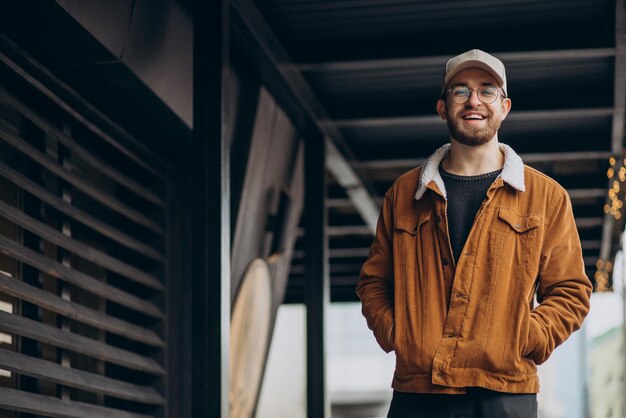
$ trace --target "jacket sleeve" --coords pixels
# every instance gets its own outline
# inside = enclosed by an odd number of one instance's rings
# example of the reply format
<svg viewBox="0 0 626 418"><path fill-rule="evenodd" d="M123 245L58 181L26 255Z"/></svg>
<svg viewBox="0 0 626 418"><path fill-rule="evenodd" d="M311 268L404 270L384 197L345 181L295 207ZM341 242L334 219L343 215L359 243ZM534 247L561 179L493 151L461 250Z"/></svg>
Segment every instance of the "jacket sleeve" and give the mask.
<svg viewBox="0 0 626 418"><path fill-rule="evenodd" d="M394 327L393 302L393 218L391 206L387 193L379 216L376 231L376 235L370 248L369 255L360 272L360 278L356 291L362 302L362 312L367 321L368 326L373 332L378 343L385 352L389 352L393 350Z"/></svg>
<svg viewBox="0 0 626 418"><path fill-rule="evenodd" d="M543 242L537 294L538 306L531 312L527 354L537 365L545 362L557 346L564 342L572 333L580 328L585 317L589 311L592 286L585 272L580 241L573 214L569 197L564 191L557 198L547 224Z"/></svg>

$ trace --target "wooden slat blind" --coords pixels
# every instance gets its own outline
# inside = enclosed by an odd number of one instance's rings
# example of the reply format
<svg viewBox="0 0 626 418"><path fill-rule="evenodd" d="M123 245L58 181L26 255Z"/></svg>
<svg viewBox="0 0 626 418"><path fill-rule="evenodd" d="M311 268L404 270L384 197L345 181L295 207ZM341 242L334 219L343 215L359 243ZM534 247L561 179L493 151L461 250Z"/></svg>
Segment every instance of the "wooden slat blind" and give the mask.
<svg viewBox="0 0 626 418"><path fill-rule="evenodd" d="M89 227L103 235L120 243L131 249L160 262L164 262L164 257L153 248L117 229L112 225L108 225L89 214L69 204L58 197L53 195L24 176L13 170L0 162L0 175L57 210L63 213L73 219Z"/></svg>
<svg viewBox="0 0 626 418"><path fill-rule="evenodd" d="M0 272L0 287L4 293L25 301L37 304L41 307L48 310L59 314L71 319L82 322L105 331L108 331L145 344L158 347L164 347L165 343L155 332L138 326L134 324L72 302L63 299L50 293L29 285L21 281L13 279Z"/></svg>
<svg viewBox="0 0 626 418"><path fill-rule="evenodd" d="M124 145L129 135L123 132L119 141L109 132L122 132L104 117L93 123L48 90L20 72L19 68L0 52L0 71L15 71L16 79L9 83L0 81L0 418L29 416L133 418L164 417L167 401L164 392L167 377L164 364L167 349L164 337L167 291L165 280L168 207L167 164L147 151L139 155Z"/></svg>
<svg viewBox="0 0 626 418"><path fill-rule="evenodd" d="M138 402L157 405L164 405L164 398L154 389L119 381L94 374L72 369L50 362L6 350L0 349L0 367L15 372L21 373L38 378L42 378L69 386L102 393Z"/></svg>
<svg viewBox="0 0 626 418"><path fill-rule="evenodd" d="M131 413L112 409L99 407L78 402L69 402L47 396L43 396L0 387L0 407L4 407L11 410L20 411L48 416L68 418L82 418L86 417L99 418L149 418L149 415Z"/></svg>
<svg viewBox="0 0 626 418"><path fill-rule="evenodd" d="M118 183L123 185L145 199L164 207L165 204L162 198L133 179L119 171L116 167L92 155L89 151L78 144L60 130L54 127L51 123L32 111L4 89L0 88L0 97L8 104L9 104L43 131L49 135L54 137L65 146L74 154L79 156L92 166L106 173Z"/></svg>
<svg viewBox="0 0 626 418"><path fill-rule="evenodd" d="M57 245L96 264L125 276L153 289L163 290L163 285L158 279L143 271L118 260L101 251L67 237L60 232L6 204L0 201L0 215L17 225L28 230L52 243Z"/></svg>
<svg viewBox="0 0 626 418"><path fill-rule="evenodd" d="M164 318L164 314L154 305L134 295L102 282L95 278L74 269L65 266L24 246L22 246L9 239L0 236L0 252L10 256L17 260L30 265L49 275L63 280L92 293L151 316L162 319Z"/></svg>
<svg viewBox="0 0 626 418"><path fill-rule="evenodd" d="M163 233L163 228L158 224L138 210L122 202L118 199L100 190L79 176L69 172L53 160L48 156L39 151L22 138L14 134L5 127L0 125L0 139L24 154L51 172L69 183L74 187L104 205L122 214L131 220L156 232Z"/></svg>

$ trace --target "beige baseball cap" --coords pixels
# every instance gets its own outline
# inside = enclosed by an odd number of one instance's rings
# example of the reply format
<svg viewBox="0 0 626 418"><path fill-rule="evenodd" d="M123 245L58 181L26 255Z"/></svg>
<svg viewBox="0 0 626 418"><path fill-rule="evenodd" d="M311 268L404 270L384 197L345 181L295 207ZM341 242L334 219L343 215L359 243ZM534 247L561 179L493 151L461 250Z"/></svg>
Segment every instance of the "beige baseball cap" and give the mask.
<svg viewBox="0 0 626 418"><path fill-rule="evenodd" d="M479 49L472 49L457 56L447 61L442 89L442 94L452 78L460 72L469 68L478 68L488 72L498 81L506 96L508 96L505 68L503 63L497 58Z"/></svg>

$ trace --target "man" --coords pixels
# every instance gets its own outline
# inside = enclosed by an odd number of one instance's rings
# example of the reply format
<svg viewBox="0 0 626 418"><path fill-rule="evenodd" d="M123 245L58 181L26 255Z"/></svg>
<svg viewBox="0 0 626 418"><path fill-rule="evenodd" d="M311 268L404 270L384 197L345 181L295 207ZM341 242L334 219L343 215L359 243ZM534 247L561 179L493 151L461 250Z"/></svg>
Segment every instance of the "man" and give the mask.
<svg viewBox="0 0 626 418"><path fill-rule="evenodd" d="M504 64L496 58L480 50L472 50L452 58L446 65L441 99L436 102L437 113L448 125L451 142L436 150L424 165L401 176L386 193L369 257L362 268L357 292L362 302L363 313L379 344L386 352L395 351L396 368L392 385L394 393L388 417L467 418L537 417L538 366L546 361L555 348L579 328L588 311L592 287L585 273L581 247L568 194L555 181L527 166L509 146L499 143L498 130L510 109ZM538 305L533 305L536 292Z"/></svg>

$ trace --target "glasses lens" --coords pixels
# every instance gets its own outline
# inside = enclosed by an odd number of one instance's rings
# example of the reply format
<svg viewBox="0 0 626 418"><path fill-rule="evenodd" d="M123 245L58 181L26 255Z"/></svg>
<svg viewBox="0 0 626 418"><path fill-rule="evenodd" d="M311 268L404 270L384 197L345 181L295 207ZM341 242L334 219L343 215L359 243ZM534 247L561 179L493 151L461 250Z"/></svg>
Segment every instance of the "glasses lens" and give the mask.
<svg viewBox="0 0 626 418"><path fill-rule="evenodd" d="M466 102L469 98L471 94L471 90L465 86L455 86L449 89L449 93L451 100L455 103L462 104Z"/></svg>
<svg viewBox="0 0 626 418"><path fill-rule="evenodd" d="M455 103L460 104L466 103L469 99L473 90L466 86L454 86L448 90L450 99ZM497 99L499 92L497 87L492 85L485 85L480 87L477 91L478 98L482 103L489 104L493 103Z"/></svg>
<svg viewBox="0 0 626 418"><path fill-rule="evenodd" d="M498 91L497 87L490 85L481 86L478 90L478 96L480 100L484 103L488 104L492 103L497 99L498 95Z"/></svg>

